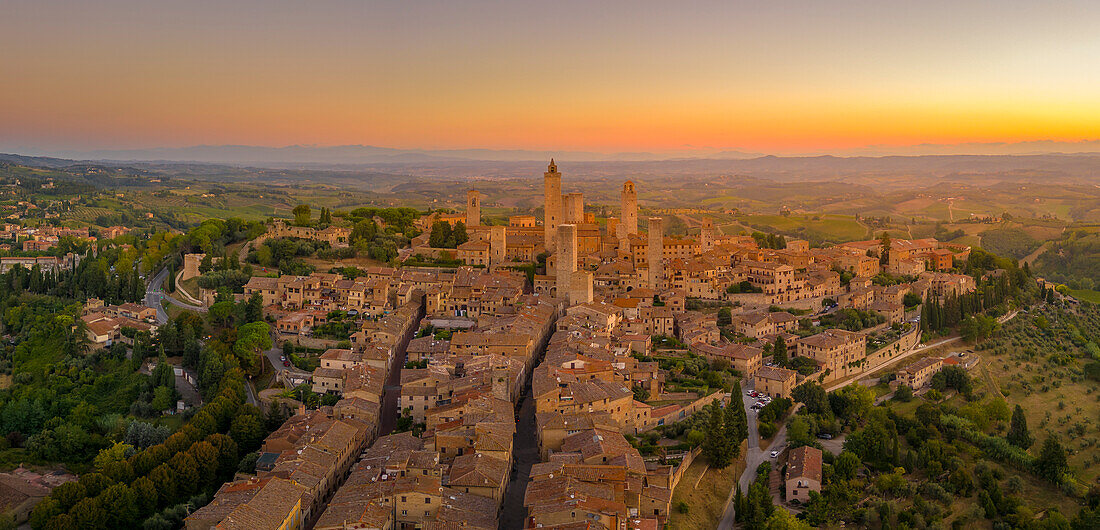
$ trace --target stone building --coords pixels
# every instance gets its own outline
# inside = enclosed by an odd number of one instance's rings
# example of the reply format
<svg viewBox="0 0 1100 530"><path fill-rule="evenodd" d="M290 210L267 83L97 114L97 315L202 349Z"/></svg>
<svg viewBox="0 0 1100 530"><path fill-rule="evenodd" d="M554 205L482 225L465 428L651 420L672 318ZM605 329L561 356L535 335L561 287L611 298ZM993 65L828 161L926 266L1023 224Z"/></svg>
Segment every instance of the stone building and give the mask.
<svg viewBox="0 0 1100 530"><path fill-rule="evenodd" d="M481 225L481 201L479 191L471 189L467 191L466 219L465 224L467 228Z"/></svg>
<svg viewBox="0 0 1100 530"><path fill-rule="evenodd" d="M821 492L822 470L822 453L820 449L808 446L803 446L789 451L785 481L786 501L798 501L805 504L809 499L809 491Z"/></svg>
<svg viewBox="0 0 1100 530"><path fill-rule="evenodd" d="M557 232L557 227L562 221L562 215L561 174L552 158L544 176L544 221L545 245L547 249L554 249Z"/></svg>
<svg viewBox="0 0 1100 530"><path fill-rule="evenodd" d="M797 372L785 368L770 366L765 366L758 369L754 376L755 391L765 394L774 398L779 397L789 398L793 389L796 385Z"/></svg>
<svg viewBox="0 0 1100 530"><path fill-rule="evenodd" d="M650 289L657 290L661 289L664 283L664 255L663 218L657 217L649 217L648 236L647 262L648 270L648 285Z"/></svg>
<svg viewBox="0 0 1100 530"><path fill-rule="evenodd" d="M929 384L932 378L943 366L943 359L936 357L928 357L917 361L908 365L897 373L897 380L898 384L904 384L914 390L918 390Z"/></svg>

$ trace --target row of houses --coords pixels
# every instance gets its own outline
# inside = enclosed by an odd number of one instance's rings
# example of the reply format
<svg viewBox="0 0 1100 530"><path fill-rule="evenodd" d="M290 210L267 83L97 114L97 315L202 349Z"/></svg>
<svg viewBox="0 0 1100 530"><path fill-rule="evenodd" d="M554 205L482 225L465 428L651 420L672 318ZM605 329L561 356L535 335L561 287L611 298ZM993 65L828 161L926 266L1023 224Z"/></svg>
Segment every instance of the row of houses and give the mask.
<svg viewBox="0 0 1100 530"><path fill-rule="evenodd" d="M513 464L513 438L516 428L514 412L526 378L560 311L556 301L536 295L524 295L492 313L480 311L474 327L454 332L448 341L429 335L411 340L408 345L409 359L425 363L425 368L402 368L399 411L424 431L418 437L407 431L381 437L363 454L315 524L317 529L370 528L498 528L498 516ZM432 314L424 317L424 330L431 331Z"/></svg>

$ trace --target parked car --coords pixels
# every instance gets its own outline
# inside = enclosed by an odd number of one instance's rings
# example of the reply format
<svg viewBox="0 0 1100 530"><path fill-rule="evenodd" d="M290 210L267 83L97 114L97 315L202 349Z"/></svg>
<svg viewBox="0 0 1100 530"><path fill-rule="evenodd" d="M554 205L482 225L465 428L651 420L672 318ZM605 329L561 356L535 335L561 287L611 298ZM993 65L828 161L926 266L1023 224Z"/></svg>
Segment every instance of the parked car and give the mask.
<svg viewBox="0 0 1100 530"><path fill-rule="evenodd" d="M290 367L291 365L290 361L286 360L283 360L283 366L286 367Z"/></svg>
<svg viewBox="0 0 1100 530"><path fill-rule="evenodd" d="M287 361L287 360L286 356L280 356L280 361L284 361L283 362Z"/></svg>
<svg viewBox="0 0 1100 530"><path fill-rule="evenodd" d="M824 433L817 436L819 437L817 438L826 440L830 440L833 438L832 434Z"/></svg>
<svg viewBox="0 0 1100 530"><path fill-rule="evenodd" d="M779 450L775 450L770 453L770 457L773 459L777 458L780 452Z"/></svg>
<svg viewBox="0 0 1100 530"><path fill-rule="evenodd" d="M747 396L752 396L756 393L752 390L747 390L746 393Z"/></svg>

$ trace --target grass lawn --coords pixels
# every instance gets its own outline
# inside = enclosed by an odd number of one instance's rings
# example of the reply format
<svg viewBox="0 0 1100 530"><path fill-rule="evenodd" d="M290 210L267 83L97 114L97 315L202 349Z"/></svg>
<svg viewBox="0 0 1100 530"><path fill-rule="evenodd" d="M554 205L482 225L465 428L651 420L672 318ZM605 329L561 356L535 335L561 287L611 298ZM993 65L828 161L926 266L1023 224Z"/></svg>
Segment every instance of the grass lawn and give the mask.
<svg viewBox="0 0 1100 530"><path fill-rule="evenodd" d="M1070 290L1070 295L1077 299L1096 303L1100 303L1100 291L1092 290L1079 289L1077 290Z"/></svg>
<svg viewBox="0 0 1100 530"><path fill-rule="evenodd" d="M868 237L868 231L866 227L855 220L854 216L827 214L828 215L809 216L793 215L789 216L771 215L753 215L745 217L745 223L754 226L768 226L782 232L802 233L808 235L816 235L828 240L839 241L851 241L863 239Z"/></svg>
<svg viewBox="0 0 1100 530"><path fill-rule="evenodd" d="M725 469L720 470L708 468L705 458L700 457L696 459L684 474L673 493L672 506L667 529L689 529L716 528L722 517L729 494L744 468L744 459L739 459ZM687 513L681 513L677 508L681 502L687 504Z"/></svg>
<svg viewBox="0 0 1100 530"><path fill-rule="evenodd" d="M171 320L182 314L189 311L173 304L166 302L162 304L164 308L166 313Z"/></svg>
<svg viewBox="0 0 1100 530"><path fill-rule="evenodd" d="M998 356L984 350L982 355L985 368L1001 390L1010 406L1020 404L1026 414L1028 425L1037 442L1029 451L1036 453L1049 432L1056 434L1066 447L1069 463L1083 483L1090 483L1100 475L1099 456L1100 437L1097 433L1096 422L1100 414L1100 383L1076 375L1076 369L1069 366L1053 366L1040 357L1030 360L1005 354ZM984 379L976 376L976 381Z"/></svg>
<svg viewBox="0 0 1100 530"><path fill-rule="evenodd" d="M181 281L176 284L176 291L171 295L174 297L186 303L190 303L190 300L179 291L184 291L191 296L197 299L200 295L200 288L198 284L198 277L194 277Z"/></svg>

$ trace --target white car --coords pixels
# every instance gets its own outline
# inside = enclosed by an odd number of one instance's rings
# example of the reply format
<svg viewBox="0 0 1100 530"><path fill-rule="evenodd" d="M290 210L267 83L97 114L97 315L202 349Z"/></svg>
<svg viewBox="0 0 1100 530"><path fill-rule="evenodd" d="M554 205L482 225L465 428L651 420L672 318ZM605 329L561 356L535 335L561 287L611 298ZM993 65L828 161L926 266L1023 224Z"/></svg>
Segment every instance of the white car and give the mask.
<svg viewBox="0 0 1100 530"><path fill-rule="evenodd" d="M779 450L773 450L775 451L771 451L770 456L773 459L777 458L780 452Z"/></svg>
<svg viewBox="0 0 1100 530"><path fill-rule="evenodd" d="M748 390L744 393L748 396L753 396L754 392L753 390Z"/></svg>

